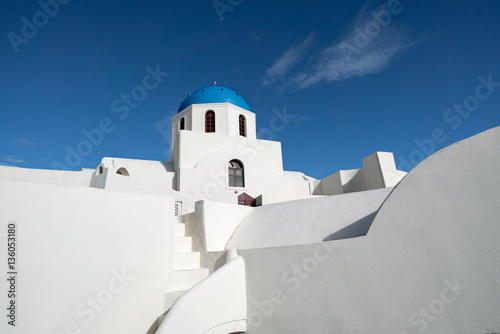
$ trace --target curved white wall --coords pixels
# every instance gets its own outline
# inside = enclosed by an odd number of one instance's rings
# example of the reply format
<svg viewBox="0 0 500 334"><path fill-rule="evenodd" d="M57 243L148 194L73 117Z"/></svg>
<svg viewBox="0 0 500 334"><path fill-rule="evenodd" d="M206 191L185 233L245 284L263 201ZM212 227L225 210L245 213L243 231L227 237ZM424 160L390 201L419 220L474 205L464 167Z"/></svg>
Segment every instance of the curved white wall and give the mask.
<svg viewBox="0 0 500 334"><path fill-rule="evenodd" d="M236 257L189 290L179 298L168 312L156 333L161 334L202 334L206 333L217 334L244 332L246 328L245 324L247 312L245 262L242 257Z"/></svg>
<svg viewBox="0 0 500 334"><path fill-rule="evenodd" d="M239 251L246 261L249 305L248 334L273 333L280 334L293 333L500 333L500 225L498 221L500 214L500 176L500 128L496 128L448 147L425 160L410 172L394 190L379 210L367 235L363 237L308 245Z"/></svg>
<svg viewBox="0 0 500 334"><path fill-rule="evenodd" d="M228 247L240 249L272 247L303 244L361 236L365 234L378 209L393 188L380 189L336 196L314 198L271 204L256 208L242 220L228 243Z"/></svg>

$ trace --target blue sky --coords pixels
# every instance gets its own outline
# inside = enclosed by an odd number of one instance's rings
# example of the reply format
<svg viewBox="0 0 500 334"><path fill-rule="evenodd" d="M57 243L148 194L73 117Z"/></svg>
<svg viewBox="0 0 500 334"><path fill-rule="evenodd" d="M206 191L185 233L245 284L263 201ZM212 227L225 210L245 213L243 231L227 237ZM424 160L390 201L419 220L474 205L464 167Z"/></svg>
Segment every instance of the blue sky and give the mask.
<svg viewBox="0 0 500 334"><path fill-rule="evenodd" d="M363 158L377 151L393 151L398 167L406 171L434 151L500 124L500 4L499 0L455 1L262 1L258 0L152 1L113 1L43 0L0 3L0 58L0 164L32 168L95 168L104 156L168 161L170 149L170 121L186 94L215 81L239 92L257 115L258 132L261 138L281 141L285 168L321 178L339 170L361 167ZM131 102L128 114L113 112L112 103L133 92L138 100ZM148 82L150 89L144 90L144 77L155 71L157 80ZM94 134L94 143L85 146L86 134ZM82 153L67 160L70 150Z"/></svg>

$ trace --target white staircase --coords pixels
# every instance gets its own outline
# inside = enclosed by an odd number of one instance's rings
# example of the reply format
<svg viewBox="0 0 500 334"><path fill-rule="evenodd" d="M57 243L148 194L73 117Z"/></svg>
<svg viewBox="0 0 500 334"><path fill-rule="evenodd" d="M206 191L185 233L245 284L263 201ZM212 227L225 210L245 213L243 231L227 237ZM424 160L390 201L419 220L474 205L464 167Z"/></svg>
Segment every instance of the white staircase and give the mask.
<svg viewBox="0 0 500 334"><path fill-rule="evenodd" d="M200 252L193 251L192 246L192 239L190 236L186 236L185 225L182 221L182 217L178 216L177 223L174 224L174 271L171 284L169 286L169 290L167 291L165 300L167 308L170 308L173 303L186 291L209 275L208 268L200 268Z"/></svg>

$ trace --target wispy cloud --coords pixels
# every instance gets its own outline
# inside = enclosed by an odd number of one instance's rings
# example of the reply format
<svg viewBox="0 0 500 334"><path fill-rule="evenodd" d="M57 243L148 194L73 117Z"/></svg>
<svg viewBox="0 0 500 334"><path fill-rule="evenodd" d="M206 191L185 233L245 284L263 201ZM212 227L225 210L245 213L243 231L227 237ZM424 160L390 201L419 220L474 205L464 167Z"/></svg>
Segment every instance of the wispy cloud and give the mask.
<svg viewBox="0 0 500 334"><path fill-rule="evenodd" d="M14 142L15 145L18 146L22 147L31 148L35 147L36 145L34 142L29 139L25 137L18 137Z"/></svg>
<svg viewBox="0 0 500 334"><path fill-rule="evenodd" d="M6 162L16 164L20 164L25 162L21 159L15 158L8 158L7 157Z"/></svg>
<svg viewBox="0 0 500 334"><path fill-rule="evenodd" d="M345 80L354 77L359 77L380 72L390 65L398 54L412 47L416 43L406 38L406 29L394 22L393 17L389 16L382 22L374 18L374 14L385 11L385 5L368 12L365 6L360 12L344 29L344 33L340 36L327 47L317 52L306 55L306 52L311 50L308 46L310 45L311 35L297 46L293 46L284 53L265 73L263 80L264 85L274 86L280 89L304 89L314 85L318 85L330 82ZM299 61L307 56L306 61Z"/></svg>
<svg viewBox="0 0 500 334"><path fill-rule="evenodd" d="M310 33L308 37L299 44L295 45L290 48L281 56L275 61L271 67L267 69L265 75L263 79L263 84L268 85L282 80L290 69L298 63L305 55L310 49L312 45L314 38L314 34Z"/></svg>
<svg viewBox="0 0 500 334"><path fill-rule="evenodd" d="M24 162L24 160L23 160L18 157L10 155L0 154L0 165L9 166L16 166L19 164L25 163Z"/></svg>
<svg viewBox="0 0 500 334"><path fill-rule="evenodd" d="M261 40L261 38L254 32L250 32L250 42L255 43L259 43Z"/></svg>

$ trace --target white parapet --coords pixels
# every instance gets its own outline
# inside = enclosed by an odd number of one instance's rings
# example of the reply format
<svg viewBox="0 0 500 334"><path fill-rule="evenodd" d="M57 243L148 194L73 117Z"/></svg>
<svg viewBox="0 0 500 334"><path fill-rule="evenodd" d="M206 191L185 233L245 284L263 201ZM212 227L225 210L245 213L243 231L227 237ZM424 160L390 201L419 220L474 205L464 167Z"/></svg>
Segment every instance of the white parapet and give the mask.
<svg viewBox="0 0 500 334"><path fill-rule="evenodd" d="M247 307L245 262L243 258L238 256L226 264L182 295L174 304L156 332L158 334L192 334L197 333L201 334L208 333L212 334L242 332L246 331Z"/></svg>
<svg viewBox="0 0 500 334"><path fill-rule="evenodd" d="M316 180L310 181L311 194L316 195L335 195L363 191L391 187L397 185L406 174L406 172L397 170L394 159L393 153L387 152L377 152L363 159L363 167L359 169L345 170L341 170L320 180Z"/></svg>

